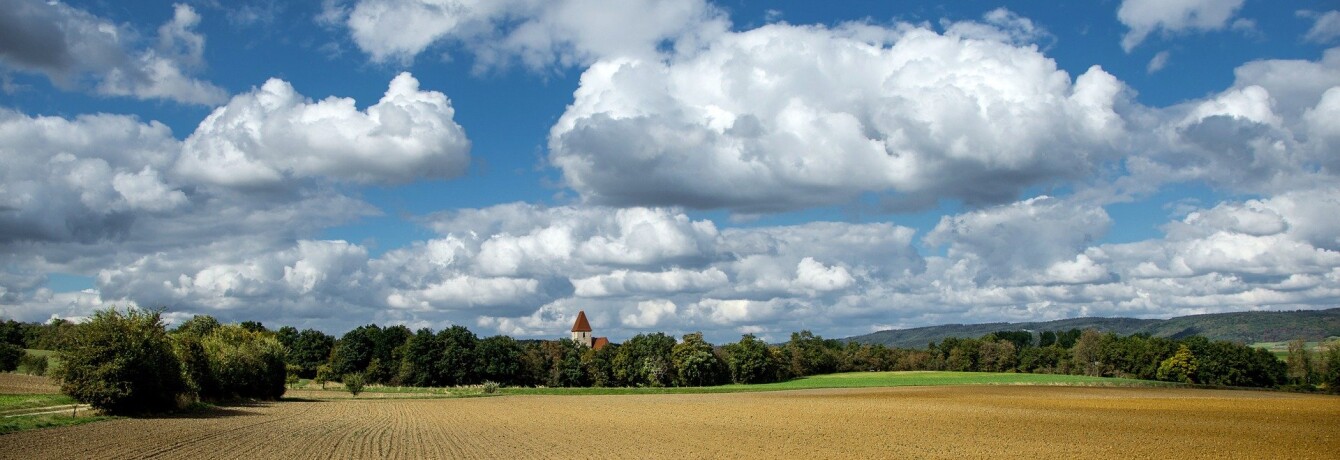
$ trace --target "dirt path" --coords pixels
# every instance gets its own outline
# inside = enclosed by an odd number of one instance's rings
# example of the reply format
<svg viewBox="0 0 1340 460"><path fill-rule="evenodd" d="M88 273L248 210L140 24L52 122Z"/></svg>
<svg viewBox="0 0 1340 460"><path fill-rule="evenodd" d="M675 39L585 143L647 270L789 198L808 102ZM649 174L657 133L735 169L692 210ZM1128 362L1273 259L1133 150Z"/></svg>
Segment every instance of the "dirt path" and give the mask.
<svg viewBox="0 0 1340 460"><path fill-rule="evenodd" d="M1340 449L1340 397L1262 392L1129 388L1009 387L935 387L695 395L571 396L517 396L463 399L295 401L223 409L203 417L128 419L0 436L0 458L239 458L243 459L444 458L802 458L955 458L991 456L1069 458L1333 458Z"/></svg>

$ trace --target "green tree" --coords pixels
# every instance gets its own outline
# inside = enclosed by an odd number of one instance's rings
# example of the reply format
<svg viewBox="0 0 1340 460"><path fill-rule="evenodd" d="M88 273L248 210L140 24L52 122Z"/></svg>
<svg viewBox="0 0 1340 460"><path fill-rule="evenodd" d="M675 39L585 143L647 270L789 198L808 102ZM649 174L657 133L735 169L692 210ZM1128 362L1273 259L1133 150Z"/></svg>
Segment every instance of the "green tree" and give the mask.
<svg viewBox="0 0 1340 460"><path fill-rule="evenodd" d="M312 329L306 329L297 334L292 343L286 346L288 350L287 361L300 367L299 376L310 378L314 376L318 367L330 360L332 351L335 345L335 338L320 331Z"/></svg>
<svg viewBox="0 0 1340 460"><path fill-rule="evenodd" d="M26 373L30 375L41 376L45 376L49 366L49 360L47 356L40 356L29 353L25 353L19 362L20 366L24 368Z"/></svg>
<svg viewBox="0 0 1340 460"><path fill-rule="evenodd" d="M671 354L673 363L676 373L674 384L678 386L705 386L719 384L723 379L723 371L725 367L714 352L712 345L704 340L701 331L684 335L681 342L673 346Z"/></svg>
<svg viewBox="0 0 1340 460"><path fill-rule="evenodd" d="M1321 360L1325 365L1325 371L1322 375L1322 381L1326 386L1327 391L1333 393L1340 393L1340 341L1332 341L1324 350L1321 355Z"/></svg>
<svg viewBox="0 0 1340 460"><path fill-rule="evenodd" d="M217 385L216 394L208 395L210 399L235 399L239 398L278 399L285 391L287 372L285 360L286 349L270 334L239 326L225 325L217 328L200 342L209 361L209 366Z"/></svg>
<svg viewBox="0 0 1340 460"><path fill-rule="evenodd" d="M455 325L438 333L438 339L442 347L441 355L436 365L437 370L444 385L466 385L480 382L480 378L476 372L477 363L476 350L479 340L476 335L467 328L460 325Z"/></svg>
<svg viewBox="0 0 1340 460"><path fill-rule="evenodd" d="M407 342L396 380L401 384L421 387L438 386L442 385L442 379L436 368L443 351L443 344L438 336L427 328L421 328Z"/></svg>
<svg viewBox="0 0 1340 460"><path fill-rule="evenodd" d="M1314 370L1312 353L1306 348L1306 343L1302 338L1288 342L1288 353L1286 359L1288 371L1287 376L1294 384L1301 385L1311 385L1313 382L1313 376Z"/></svg>
<svg viewBox="0 0 1340 460"><path fill-rule="evenodd" d="M675 375L671 355L675 342L674 338L663 333L654 333L650 334L639 334L628 340L619 347L612 364L615 380L623 385L661 387L670 385Z"/></svg>
<svg viewBox="0 0 1340 460"><path fill-rule="evenodd" d="M496 335L479 341L476 348L477 364L477 379L496 382L505 385L516 385L522 383L521 372L521 359L522 349L518 342L510 337L502 335Z"/></svg>
<svg viewBox="0 0 1340 460"><path fill-rule="evenodd" d="M1094 329L1086 329L1074 343L1072 350L1072 357L1074 364L1074 368L1085 375L1094 376L1104 376L1108 371L1108 365L1104 361L1104 336Z"/></svg>
<svg viewBox="0 0 1340 460"><path fill-rule="evenodd" d="M175 334L188 334L198 338L202 338L212 332L213 330L221 325L219 321L213 317L208 315L195 315L190 319L177 326L172 332Z"/></svg>
<svg viewBox="0 0 1340 460"><path fill-rule="evenodd" d="M62 392L109 414L132 414L167 411L175 408L177 395L186 389L179 364L161 318L161 311L149 311L130 308L123 312L115 309L98 310L88 322L79 326L59 355L62 365L59 374Z"/></svg>
<svg viewBox="0 0 1340 460"><path fill-rule="evenodd" d="M1194 383L1199 363L1188 346L1181 344L1173 356L1161 362L1157 371L1157 378L1160 380L1187 383Z"/></svg>
<svg viewBox="0 0 1340 460"><path fill-rule="evenodd" d="M330 361L333 375L342 376L363 372L371 362L381 337L381 328L372 323L364 326L360 326L344 334L339 340L333 350Z"/></svg>
<svg viewBox="0 0 1340 460"><path fill-rule="evenodd" d="M8 372L16 370L19 364L26 352L25 349L20 346L8 343L0 343L0 372Z"/></svg>
<svg viewBox="0 0 1340 460"><path fill-rule="evenodd" d="M343 375L342 382L348 392L349 391L355 398L362 392L366 384L366 378L364 374L360 372Z"/></svg>
<svg viewBox="0 0 1340 460"><path fill-rule="evenodd" d="M841 346L840 342L835 341L829 342L807 330L803 330L792 334L790 339L783 347L784 354L788 359L789 371L796 376L802 376L834 373L837 369L839 350Z"/></svg>
<svg viewBox="0 0 1340 460"><path fill-rule="evenodd" d="M739 342L726 345L727 362L732 382L742 384L764 383L777 381L778 372L777 365L766 343L757 339L753 334L744 334Z"/></svg>

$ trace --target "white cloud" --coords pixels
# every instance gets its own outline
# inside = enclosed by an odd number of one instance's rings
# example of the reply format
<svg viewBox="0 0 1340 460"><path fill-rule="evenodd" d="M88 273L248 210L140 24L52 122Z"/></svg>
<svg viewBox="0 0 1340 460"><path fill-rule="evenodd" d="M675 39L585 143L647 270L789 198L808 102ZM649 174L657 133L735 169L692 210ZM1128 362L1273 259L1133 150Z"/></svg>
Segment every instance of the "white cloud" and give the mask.
<svg viewBox="0 0 1340 460"><path fill-rule="evenodd" d="M169 167L179 144L166 126L156 122L142 123L133 117L113 115L85 115L72 120L56 117L33 117L0 108L0 161L7 166L0 168L0 245L17 241L76 241L93 242L125 230L137 213L166 211L185 205L186 197L175 185L165 181L159 171Z"/></svg>
<svg viewBox="0 0 1340 460"><path fill-rule="evenodd" d="M453 0L359 0L351 7L327 3L323 16L329 22L342 22L348 27L357 46L377 61L397 60L407 62L438 42L459 43L473 52L480 68L506 64L515 59L534 69L585 64L597 58L613 56L653 56L664 43L685 47L725 30L728 24L722 12L705 1L644 0L613 2L590 0L512 0L490 1Z"/></svg>
<svg viewBox="0 0 1340 460"><path fill-rule="evenodd" d="M76 86L86 77L90 78L99 94L150 99L166 99L189 104L211 105L226 99L226 91L210 83L190 77L188 72L202 68L205 38L194 30L201 17L188 5L175 4L173 18L158 29L158 47L138 47L136 31L59 2L41 2L37 0L14 0L0 11L0 25L11 32L0 46L0 63L22 70L43 73L59 86Z"/></svg>
<svg viewBox="0 0 1340 460"><path fill-rule="evenodd" d="M874 36L870 26L831 29L773 24L749 31L724 35L701 52L678 55L667 60L605 59L585 71L573 103L550 132L550 163L562 171L565 182L588 202L618 205L676 205L761 212L843 203L863 193L879 193L899 201L925 202L947 197L981 204L1009 201L1024 187L1082 177L1110 155L1123 130L1123 121L1114 110L1125 88L1115 78L1095 66L1074 81L1034 48L934 32L906 25L883 30L893 43L865 42L853 36Z"/></svg>
<svg viewBox="0 0 1340 460"><path fill-rule="evenodd" d="M1243 4L1244 0L1123 0L1117 14L1118 20L1130 30L1122 37L1122 48L1129 53L1151 34L1160 30L1167 34L1174 34L1186 31L1205 31L1220 30L1226 28Z"/></svg>
<svg viewBox="0 0 1340 460"><path fill-rule="evenodd" d="M235 187L272 187L294 179L319 177L362 183L401 183L423 178L453 178L463 173L468 164L470 143L461 127L454 120L454 109L444 93L420 90L418 81L406 72L394 78L380 101L361 112L352 99L332 97L315 102L296 92L288 82L272 78L261 87L234 97L228 104L213 111L187 139L175 172L197 181Z"/></svg>
<svg viewBox="0 0 1340 460"><path fill-rule="evenodd" d="M1303 38L1305 41L1322 44L1333 42L1340 37L1340 11L1333 10L1322 13L1318 13L1299 11L1299 15L1305 17L1314 17L1315 21L1312 27L1304 34Z"/></svg>
<svg viewBox="0 0 1340 460"><path fill-rule="evenodd" d="M1150 74L1157 73L1167 66L1171 56L1170 52L1165 50L1158 53L1150 60L1147 66L1147 73Z"/></svg>
<svg viewBox="0 0 1340 460"><path fill-rule="evenodd" d="M628 309L621 317L623 326L643 329L658 326L666 319L676 314L677 308L673 302L666 300L649 300L638 302L635 307Z"/></svg>
<svg viewBox="0 0 1340 460"><path fill-rule="evenodd" d="M1086 248L1094 244L1104 236L1111 224L1111 220L1105 211L1100 207L1044 196L1011 204L943 217L938 224L925 238L925 242L932 245L948 245L950 258L980 260L995 274L1029 273L1050 267L1059 262L1072 260Z"/></svg>

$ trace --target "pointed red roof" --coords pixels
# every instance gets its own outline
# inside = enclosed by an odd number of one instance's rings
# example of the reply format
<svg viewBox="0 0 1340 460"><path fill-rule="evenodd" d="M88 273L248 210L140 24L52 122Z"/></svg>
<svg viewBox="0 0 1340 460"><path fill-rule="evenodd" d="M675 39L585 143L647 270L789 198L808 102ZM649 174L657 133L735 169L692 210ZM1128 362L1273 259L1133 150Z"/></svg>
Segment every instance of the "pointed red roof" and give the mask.
<svg viewBox="0 0 1340 460"><path fill-rule="evenodd" d="M591 332L592 329L583 311L579 311L577 318L572 328L571 332Z"/></svg>
<svg viewBox="0 0 1340 460"><path fill-rule="evenodd" d="M601 350L603 348L609 344L609 341L607 337L597 337L593 339L592 348L597 351Z"/></svg>

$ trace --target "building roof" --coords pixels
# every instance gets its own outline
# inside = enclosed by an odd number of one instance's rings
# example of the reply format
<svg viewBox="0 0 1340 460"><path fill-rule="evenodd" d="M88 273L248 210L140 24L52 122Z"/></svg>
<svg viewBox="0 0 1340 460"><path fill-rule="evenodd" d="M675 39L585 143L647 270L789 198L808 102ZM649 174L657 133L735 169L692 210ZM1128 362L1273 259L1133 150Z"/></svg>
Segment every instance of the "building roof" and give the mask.
<svg viewBox="0 0 1340 460"><path fill-rule="evenodd" d="M578 315L574 324L570 332L591 332L592 329L583 311L579 311Z"/></svg>
<svg viewBox="0 0 1340 460"><path fill-rule="evenodd" d="M597 351L601 350L603 348L609 344L609 341L607 337L597 337L593 339L592 348Z"/></svg>

